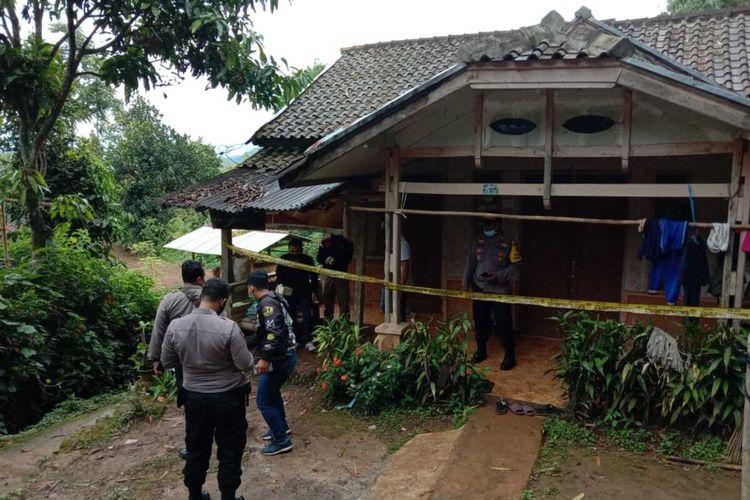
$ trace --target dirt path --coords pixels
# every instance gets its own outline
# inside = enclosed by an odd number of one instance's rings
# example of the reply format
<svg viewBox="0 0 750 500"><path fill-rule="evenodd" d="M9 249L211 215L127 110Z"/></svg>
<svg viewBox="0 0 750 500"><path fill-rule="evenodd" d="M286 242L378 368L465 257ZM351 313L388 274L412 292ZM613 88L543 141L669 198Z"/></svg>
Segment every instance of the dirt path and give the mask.
<svg viewBox="0 0 750 500"><path fill-rule="evenodd" d="M684 467L663 463L651 456L629 454L618 450L604 449L599 451L597 456L579 448L571 449L568 459L561 464L560 471L553 476L543 475L532 484L536 498L568 500L584 493L586 498L628 499L639 498L653 500L673 500L736 499L740 497L740 474L697 467Z"/></svg>
<svg viewBox="0 0 750 500"><path fill-rule="evenodd" d="M388 447L368 427L365 421L355 419L342 412L323 412L314 408L318 398L305 387L293 386L284 392L295 448L292 453L276 457L262 457L259 452L262 443L258 438L266 429L253 401L247 412L249 421L248 444L249 452L244 459L243 484L238 493L250 498L339 499L357 499L367 491L379 472L386 457ZM182 463L176 455L184 441L184 420L177 408L172 408L161 421L141 424L124 433L113 442L98 448L58 454L45 463L42 471L33 481L22 498L91 499L97 498L182 499L186 496L180 473ZM213 459L206 488L217 499L216 463Z"/></svg>
<svg viewBox="0 0 750 500"><path fill-rule="evenodd" d="M108 407L72 420L61 425L44 430L34 436L0 450L0 496L4 496L21 487L25 481L40 471L39 464L55 454L66 436L84 427L92 425L99 419L112 414L114 408Z"/></svg>
<svg viewBox="0 0 750 500"><path fill-rule="evenodd" d="M153 279L157 288L167 290L174 289L182 285L181 276L180 264L156 259L142 259L134 255L126 249L119 247L115 247L112 252L114 257L123 262L128 268L139 272Z"/></svg>

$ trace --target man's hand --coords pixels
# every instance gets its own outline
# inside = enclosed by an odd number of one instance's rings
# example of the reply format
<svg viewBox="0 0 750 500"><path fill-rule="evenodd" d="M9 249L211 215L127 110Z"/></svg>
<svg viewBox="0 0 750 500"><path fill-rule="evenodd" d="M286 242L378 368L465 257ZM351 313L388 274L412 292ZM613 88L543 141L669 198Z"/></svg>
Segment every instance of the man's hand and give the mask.
<svg viewBox="0 0 750 500"><path fill-rule="evenodd" d="M160 375L163 373L163 369L160 362L161 361L155 360L153 362L153 371L155 375Z"/></svg>
<svg viewBox="0 0 750 500"><path fill-rule="evenodd" d="M267 372L269 366L269 362L266 360L262 359L257 362L256 367L256 371L257 375L261 375L266 372Z"/></svg>
<svg viewBox="0 0 750 500"><path fill-rule="evenodd" d="M335 258L331 256L330 256L325 259L325 263L330 266L334 265L335 261Z"/></svg>
<svg viewBox="0 0 750 500"><path fill-rule="evenodd" d="M319 302L319 298L317 294L313 293L312 296L312 303L314 304L318 304Z"/></svg>

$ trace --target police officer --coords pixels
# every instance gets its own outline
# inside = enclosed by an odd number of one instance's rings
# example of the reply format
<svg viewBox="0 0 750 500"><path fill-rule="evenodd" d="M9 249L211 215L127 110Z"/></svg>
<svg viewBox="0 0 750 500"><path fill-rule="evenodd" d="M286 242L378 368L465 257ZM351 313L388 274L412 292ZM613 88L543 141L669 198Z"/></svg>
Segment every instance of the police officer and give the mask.
<svg viewBox="0 0 750 500"><path fill-rule="evenodd" d="M247 281L249 293L257 302L257 332L254 339L248 341L256 350L259 360L254 368L259 376L257 389L256 404L269 428L268 432L263 435L262 439L270 442L260 451L264 455L271 456L290 451L293 447L290 437L291 432L286 417L281 391L282 385L287 381L297 362L295 350L296 342L288 306L284 298L269 290L268 275L263 270L252 272Z"/></svg>
<svg viewBox="0 0 750 500"><path fill-rule="evenodd" d="M512 284L521 262L521 256L515 241L503 234L496 219L484 219L481 224L481 233L474 238L467 256L463 281L464 289L488 293L507 294L512 293ZM487 359L487 344L494 319L495 333L500 337L505 349L505 356L500 366L500 370L510 370L516 365L515 345L510 304L477 300L472 303L476 334L477 349L472 360L477 363Z"/></svg>
<svg viewBox="0 0 750 500"><path fill-rule="evenodd" d="M161 363L165 368L182 367L183 373L187 455L183 473L190 500L203 500L209 496L202 491L210 461L213 441L216 440L219 465L217 477L222 500L235 499L236 490L241 483L241 462L246 442L247 424L245 412L247 395L250 391L249 381L244 372L253 368L253 358L236 323L219 315L224 309L230 293L230 286L223 280L214 277L205 283L201 292L199 307L187 316L172 321L167 329L161 353Z"/></svg>

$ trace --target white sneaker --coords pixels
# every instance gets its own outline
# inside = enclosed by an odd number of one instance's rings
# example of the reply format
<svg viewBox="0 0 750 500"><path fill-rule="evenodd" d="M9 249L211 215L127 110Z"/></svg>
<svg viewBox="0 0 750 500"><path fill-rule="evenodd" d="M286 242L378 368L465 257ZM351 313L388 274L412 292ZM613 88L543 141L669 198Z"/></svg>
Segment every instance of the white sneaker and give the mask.
<svg viewBox="0 0 750 500"><path fill-rule="evenodd" d="M312 341L311 341L307 343L305 347L310 352L314 352L316 351L316 347Z"/></svg>

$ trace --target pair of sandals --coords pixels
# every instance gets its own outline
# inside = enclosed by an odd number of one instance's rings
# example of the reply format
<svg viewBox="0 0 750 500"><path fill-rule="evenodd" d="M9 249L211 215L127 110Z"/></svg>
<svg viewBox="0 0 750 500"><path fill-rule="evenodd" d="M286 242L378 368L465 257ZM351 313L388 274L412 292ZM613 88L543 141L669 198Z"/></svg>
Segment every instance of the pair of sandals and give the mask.
<svg viewBox="0 0 750 500"><path fill-rule="evenodd" d="M561 414L562 410L550 404L539 404L516 400L498 397L496 401L496 407L495 412L499 415L505 415L509 411L518 416L544 416Z"/></svg>

